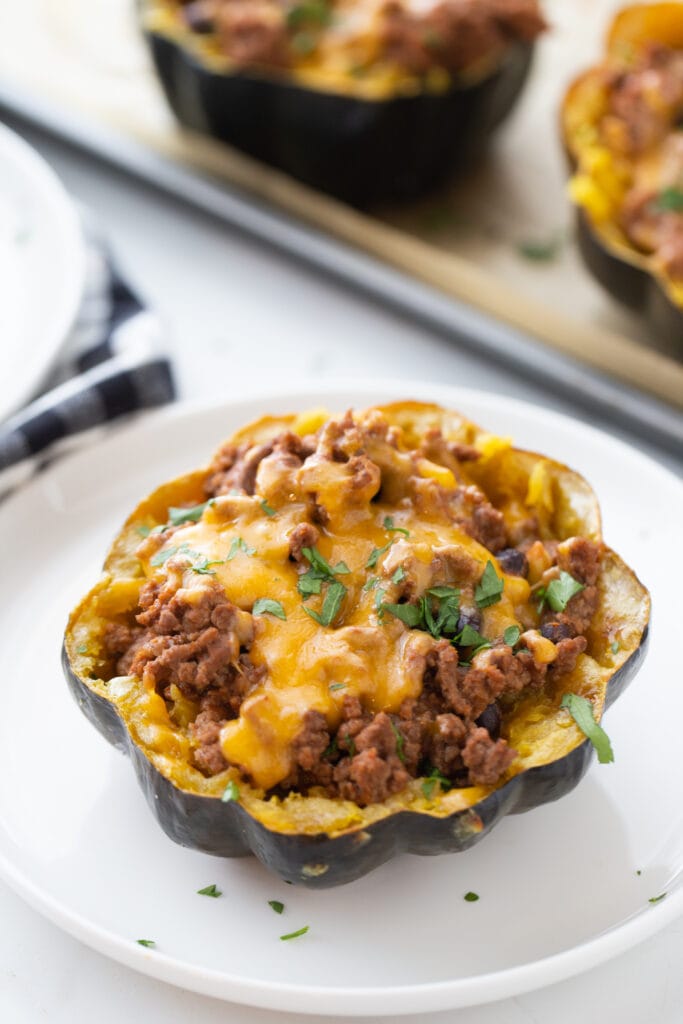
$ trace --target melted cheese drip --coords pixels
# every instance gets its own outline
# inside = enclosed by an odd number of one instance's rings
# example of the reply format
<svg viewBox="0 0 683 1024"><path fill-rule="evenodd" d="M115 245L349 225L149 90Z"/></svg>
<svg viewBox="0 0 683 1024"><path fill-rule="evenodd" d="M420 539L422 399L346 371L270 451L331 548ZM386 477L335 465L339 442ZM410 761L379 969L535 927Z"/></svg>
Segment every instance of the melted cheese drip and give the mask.
<svg viewBox="0 0 683 1024"><path fill-rule="evenodd" d="M291 745L308 710L321 711L333 731L339 723L344 696L357 696L368 710L397 712L405 699L419 696L425 662L418 657L432 646L426 633L409 629L387 611L380 622L376 605L377 589L363 589L370 576L377 576L386 601L396 601L400 593L391 579L398 564L411 564L420 592L437 583L462 586L434 555L434 550L453 545L471 565L470 600L473 585L492 556L488 550L442 517L427 518L405 499L397 506L370 501L373 489L352 487L347 463L308 460L300 471L284 473L270 458L260 464L256 497L222 497L205 510L201 520L178 529L166 543L166 548L184 546L215 564L210 569L232 603L249 612L259 598L271 598L281 603L287 620L268 614L254 616L255 636L248 655L254 664L267 667L265 679L245 698L238 717L223 726L220 741L225 758L266 791L286 779L292 768ZM289 559L289 537L296 526L309 518L311 493L324 504L329 519L316 547L333 567L343 560L351 572L337 576L348 592L332 627L321 626L304 611L305 605L319 612L325 592L304 601L297 588L300 569ZM500 638L507 626L518 623L530 594L527 580L506 576L497 568L506 583L501 601L484 610L482 631L487 637ZM417 461L419 474L445 485L456 486L451 471L422 459ZM174 569L174 557L159 567L143 562L145 574L162 578ZM230 561L225 561L236 537L255 552L250 555L240 547ZM383 523L387 514L411 535L388 531ZM390 543L374 568L366 568L373 550ZM188 567L185 571L185 584L196 587L198 576ZM270 517L262 510L263 497L278 513Z"/></svg>

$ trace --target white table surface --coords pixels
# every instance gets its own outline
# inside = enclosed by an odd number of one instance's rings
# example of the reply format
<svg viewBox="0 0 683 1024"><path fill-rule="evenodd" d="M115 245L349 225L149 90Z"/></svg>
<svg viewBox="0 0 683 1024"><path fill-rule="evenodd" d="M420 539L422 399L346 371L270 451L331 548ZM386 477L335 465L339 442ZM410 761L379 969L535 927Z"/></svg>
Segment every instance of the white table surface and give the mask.
<svg viewBox="0 0 683 1024"><path fill-rule="evenodd" d="M451 342L432 334L193 211L41 135L15 126L49 161L73 195L95 211L128 275L168 326L168 347L174 358L182 397L194 398L232 397L261 385L268 388L337 377L406 377L480 388L547 405L603 427L598 417L582 412L506 370L455 348ZM60 932L0 883L0 1016L2 1024L92 1024L118 1024L122 1021L173 1024L289 1024L301 1018L222 1003L156 982L108 960ZM546 989L490 1005L446 1013L404 1017L405 1024L573 1024L578 1020L611 1024L679 1024L683 1018L683 920L679 920L656 937L592 972ZM683 460L660 454L644 441L634 442L683 475ZM310 1017L311 1024L334 1023L332 1018Z"/></svg>

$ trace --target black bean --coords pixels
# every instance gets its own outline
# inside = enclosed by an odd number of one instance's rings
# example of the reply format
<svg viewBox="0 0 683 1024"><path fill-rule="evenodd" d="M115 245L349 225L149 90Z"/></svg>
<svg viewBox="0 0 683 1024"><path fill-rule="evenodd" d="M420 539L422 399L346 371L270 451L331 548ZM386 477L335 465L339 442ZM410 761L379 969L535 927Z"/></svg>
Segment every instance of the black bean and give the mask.
<svg viewBox="0 0 683 1024"><path fill-rule="evenodd" d="M494 702L485 709L476 721L477 725L486 729L489 733L492 739L497 740L500 735L502 718L500 709L497 703Z"/></svg>
<svg viewBox="0 0 683 1024"><path fill-rule="evenodd" d="M498 552L496 556L500 566L505 573L512 575L523 577L527 576L529 568L526 556L520 549L512 547L504 549Z"/></svg>
<svg viewBox="0 0 683 1024"><path fill-rule="evenodd" d="M550 620L543 623L540 628L540 632L542 636L556 644L562 640L572 638L575 634L574 630L567 624L554 620Z"/></svg>
<svg viewBox="0 0 683 1024"><path fill-rule="evenodd" d="M479 632L482 624L482 618L479 609L475 607L465 607L460 609L460 612L457 625L457 633L460 634L466 625Z"/></svg>

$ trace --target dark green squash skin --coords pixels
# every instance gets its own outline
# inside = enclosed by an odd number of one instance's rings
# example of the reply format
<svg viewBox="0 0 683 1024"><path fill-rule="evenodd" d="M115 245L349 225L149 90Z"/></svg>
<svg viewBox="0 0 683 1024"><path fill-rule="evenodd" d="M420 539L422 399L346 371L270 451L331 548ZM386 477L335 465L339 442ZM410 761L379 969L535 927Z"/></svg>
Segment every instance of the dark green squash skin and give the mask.
<svg viewBox="0 0 683 1024"><path fill-rule="evenodd" d="M148 31L146 36L166 97L178 120L187 127L215 137L317 189L357 206L417 199L467 169L481 156L492 132L514 106L528 75L533 51L532 44L512 44L496 70L480 82L469 86L457 85L442 95L428 94L374 101L302 87L291 77L269 77L252 72L218 73L209 69L179 43L163 35Z"/></svg>
<svg viewBox="0 0 683 1024"><path fill-rule="evenodd" d="M661 340L683 351L683 308L671 299L655 275L643 268L635 266L609 250L591 225L588 217L582 209L577 209L577 240L582 259L591 273L610 294L620 302L644 316L646 321Z"/></svg>
<svg viewBox="0 0 683 1024"><path fill-rule="evenodd" d="M397 812L362 829L337 837L282 834L270 831L237 802L224 803L218 798L183 792L162 776L133 741L118 711L107 700L92 691L74 671L64 647L61 659L70 691L84 714L112 745L130 756L140 785L153 812L167 835L178 844L221 857L256 855L268 869L288 882L320 889L348 883L370 872L400 852L427 855L464 851L479 841L508 813L520 813L560 798L572 790L586 772L594 751L588 739L562 758L519 774L475 806L442 819L413 811ZM649 640L646 626L639 646L608 681L605 709L617 699L639 669Z"/></svg>

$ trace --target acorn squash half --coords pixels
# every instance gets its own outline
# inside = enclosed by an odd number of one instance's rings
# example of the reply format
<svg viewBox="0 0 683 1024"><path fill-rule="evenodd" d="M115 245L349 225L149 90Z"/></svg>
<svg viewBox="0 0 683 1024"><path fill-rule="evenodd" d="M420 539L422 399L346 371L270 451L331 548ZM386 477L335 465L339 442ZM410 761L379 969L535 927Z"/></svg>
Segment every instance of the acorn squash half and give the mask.
<svg viewBox="0 0 683 1024"><path fill-rule="evenodd" d="M643 314L658 336L666 342L679 348L683 343L683 277L675 279L658 265L656 257L636 247L626 234L620 221L625 195L634 183L636 166L633 158L613 151L601 135L599 127L606 110L608 88L605 75L630 71L646 48L657 45L683 52L683 2L637 4L625 7L615 16L608 33L603 61L574 80L565 94L561 111L561 127L564 145L573 175L570 184L570 193L576 207L577 237L582 258L592 274L618 301ZM656 153L646 152L640 161L647 176L654 170ZM676 189L677 209L683 217L683 190ZM661 104L653 94L652 102Z"/></svg>
<svg viewBox="0 0 683 1024"><path fill-rule="evenodd" d="M421 403L402 401L357 416L373 446L378 422L392 440L374 495L367 489L367 463L358 462L360 485L340 490L335 475L348 465L338 453L328 461L306 457L318 502L327 503L328 513L320 514L319 544L345 584L345 600L327 625L301 612L306 599L286 582L300 580L303 566L292 563L286 541L301 511L294 484L260 467L244 494L226 486L212 504L205 501L229 448L210 466L166 483L141 502L123 526L106 558L103 576L70 615L62 660L68 684L82 711L111 744L129 755L150 807L169 837L183 845L226 858L253 854L286 881L318 888L355 880L400 852L434 854L465 850L482 839L505 814L522 812L565 795L578 783L588 766L594 749L561 704L565 692L590 700L597 722L635 674L645 652L650 611L649 594L619 556L602 544L599 508L593 491L581 476L557 462L512 447L507 440L491 436L456 413ZM515 753L494 784L453 781L449 789L420 771L379 803L330 796L321 787L283 789L279 758L289 752L290 719L306 701L334 720L343 685L362 693L367 706L383 692L384 708L395 709L412 677L387 676L382 657L392 658L409 641L432 643L423 626L404 623L387 610L380 617L371 574L384 572L387 591L401 575L381 561L418 541L423 525L438 542L459 538L457 565L490 560L502 593L492 602L480 601L480 632L500 651L507 624L518 618L525 629L538 620L538 566L525 577L504 572L505 559L430 509L431 495L486 495L493 518L518 540L530 528L549 549L568 538L584 537L602 551L593 613L585 632L586 646L568 673L522 690L501 703L500 733ZM180 571L183 584L223 588L248 620L258 594L280 599L284 621L272 604L260 615L257 635L267 664L233 720L223 724L222 749L238 755L208 772L193 760L193 705L178 692L162 695L153 679L120 671L107 646L109 630L130 627L140 609L141 587ZM328 413L264 418L238 432L231 441L252 451L281 434L317 438L318 453L325 444L320 429ZM369 658L358 673L354 659L339 663L340 638L371 624L375 631ZM278 713L259 717L258 702L279 671L282 699ZM412 458L411 485L422 495L419 515L401 492L401 467ZM347 536L336 536L334 503L349 512ZM435 455L435 437L441 437L457 458ZM519 643L544 645L533 627ZM329 666L344 668L330 686ZM178 550L190 555L172 569ZM475 665L480 654L460 650ZM248 727L256 721L256 745Z"/></svg>
<svg viewBox="0 0 683 1024"><path fill-rule="evenodd" d="M438 68L424 78L406 75L363 78L354 68L324 76L314 67L239 66L219 53L211 35L193 32L178 19L178 0L141 0L139 6L142 28L169 105L182 125L219 139L310 186L357 206L413 200L435 189L469 167L482 155L493 131L512 109L522 90L530 68L534 43L513 41L504 49L454 77Z"/></svg>

